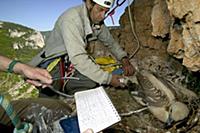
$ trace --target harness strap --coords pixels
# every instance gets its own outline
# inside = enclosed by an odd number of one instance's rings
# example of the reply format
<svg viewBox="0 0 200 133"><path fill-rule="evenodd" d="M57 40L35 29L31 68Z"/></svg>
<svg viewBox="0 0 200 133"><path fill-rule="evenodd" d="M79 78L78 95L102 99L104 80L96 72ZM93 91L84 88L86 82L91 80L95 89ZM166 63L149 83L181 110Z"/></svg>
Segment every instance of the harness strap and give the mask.
<svg viewBox="0 0 200 133"><path fill-rule="evenodd" d="M65 79L61 78L65 76L65 62L64 57L61 57L59 64L60 73L60 77L61 81L60 79L61 87L62 88L64 84L64 80Z"/></svg>
<svg viewBox="0 0 200 133"><path fill-rule="evenodd" d="M50 64L46 67L47 71L51 72L57 65L59 68L59 72L60 76L56 78L59 78L59 81L58 81L62 90L63 90L63 89L65 85L66 82L67 84L68 80L67 78L67 80L64 78L63 77L67 76L65 77L73 76L74 68L72 64L70 62L70 65L68 61L68 63L66 63L65 58L65 56L61 56L61 57L55 59L50 63L48 63Z"/></svg>
<svg viewBox="0 0 200 133"><path fill-rule="evenodd" d="M53 69L58 63L61 59L62 58L58 58L56 59L50 63L47 67L47 71L49 72L53 70Z"/></svg>
<svg viewBox="0 0 200 133"><path fill-rule="evenodd" d="M109 13L110 18L111 16L112 23L114 26L114 23L115 25L113 16L115 12L115 9L113 10Z"/></svg>

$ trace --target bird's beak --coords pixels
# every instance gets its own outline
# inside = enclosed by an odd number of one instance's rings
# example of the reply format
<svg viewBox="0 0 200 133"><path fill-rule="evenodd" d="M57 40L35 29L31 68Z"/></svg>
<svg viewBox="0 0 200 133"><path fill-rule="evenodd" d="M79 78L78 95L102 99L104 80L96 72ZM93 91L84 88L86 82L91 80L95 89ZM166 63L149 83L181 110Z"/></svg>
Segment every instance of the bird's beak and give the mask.
<svg viewBox="0 0 200 133"><path fill-rule="evenodd" d="M169 113L169 115L165 125L165 129L166 128L172 127L170 126L172 125L174 121L171 115L171 113Z"/></svg>

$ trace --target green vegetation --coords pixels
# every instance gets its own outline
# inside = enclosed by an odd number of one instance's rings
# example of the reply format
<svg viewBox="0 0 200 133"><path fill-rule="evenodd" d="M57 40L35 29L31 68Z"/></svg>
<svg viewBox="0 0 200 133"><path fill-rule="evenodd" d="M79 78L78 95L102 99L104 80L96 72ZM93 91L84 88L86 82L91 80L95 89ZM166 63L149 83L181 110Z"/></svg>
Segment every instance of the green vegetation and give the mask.
<svg viewBox="0 0 200 133"><path fill-rule="evenodd" d="M35 31L31 29L20 25L6 22L3 22L2 27L1 29L0 27L0 54L8 56L8 57L18 59L22 61L29 61L37 52L38 54L38 50L33 49L29 46L25 46L26 39L31 36L34 32ZM20 37L13 37L15 38L10 37L10 32L8 31L12 31L25 32L25 34ZM13 45L14 43L18 43L24 46L22 49L17 50L13 49Z"/></svg>
<svg viewBox="0 0 200 133"><path fill-rule="evenodd" d="M10 58L19 60L23 62L27 62L31 60L31 59L35 54L39 52L39 49L32 49L31 46L25 46L25 44L27 41L26 39L31 36L34 32L34 30L17 24L5 22L2 22L4 23L0 25L3 27L0 27L0 54L6 56ZM15 97L15 98L19 96L20 97L19 95L23 95L30 87L28 84L22 85L24 87L20 87L19 90L14 90L9 91L11 88L23 80L20 76L12 74L9 74L4 72L0 72L0 93L8 94L9 97ZM13 37L15 38L10 37L10 31L25 32L25 34L20 37ZM23 45L23 48L18 49L14 49L13 46L14 43L19 43L17 44ZM36 97L38 94L35 88L31 93L30 96L32 97ZM16 93L12 91L19 91L19 94L17 95L13 95L14 94ZM7 92L8 90L9 92L9 95ZM10 95L11 93L12 93L12 96Z"/></svg>

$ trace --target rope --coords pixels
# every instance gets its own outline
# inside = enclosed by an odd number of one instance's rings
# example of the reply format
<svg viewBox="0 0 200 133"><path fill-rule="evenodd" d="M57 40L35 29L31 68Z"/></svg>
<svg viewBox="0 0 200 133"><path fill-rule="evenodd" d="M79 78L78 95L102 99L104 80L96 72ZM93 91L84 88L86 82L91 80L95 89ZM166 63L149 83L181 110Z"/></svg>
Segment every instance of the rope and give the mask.
<svg viewBox="0 0 200 133"><path fill-rule="evenodd" d="M69 95L64 93L60 91L55 89L52 85L47 86L53 91L61 96L71 99L75 97L73 95Z"/></svg>
<svg viewBox="0 0 200 133"><path fill-rule="evenodd" d="M130 0L128 0L128 9L129 19L131 27L131 30L133 35L137 42L137 47L135 51L134 50L133 54L130 55L129 59L132 59L139 50L140 48L140 43L137 35L134 28L133 24L133 20L130 7Z"/></svg>

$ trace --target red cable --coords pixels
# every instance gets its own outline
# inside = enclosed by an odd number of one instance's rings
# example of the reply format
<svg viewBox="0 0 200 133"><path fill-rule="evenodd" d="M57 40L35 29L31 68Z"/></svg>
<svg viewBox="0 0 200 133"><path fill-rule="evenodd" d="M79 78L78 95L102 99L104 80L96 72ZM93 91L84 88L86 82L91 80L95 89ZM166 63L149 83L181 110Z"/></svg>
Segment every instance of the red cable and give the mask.
<svg viewBox="0 0 200 133"><path fill-rule="evenodd" d="M64 79L61 78L65 76L65 67L64 60L61 56L61 59L59 65L60 71L60 75L61 81L60 79L61 87L63 87L64 83Z"/></svg>

